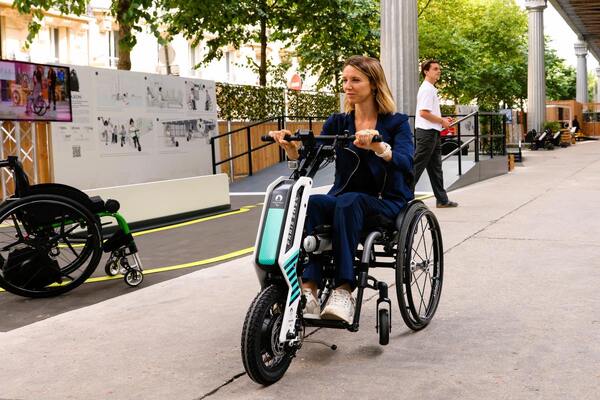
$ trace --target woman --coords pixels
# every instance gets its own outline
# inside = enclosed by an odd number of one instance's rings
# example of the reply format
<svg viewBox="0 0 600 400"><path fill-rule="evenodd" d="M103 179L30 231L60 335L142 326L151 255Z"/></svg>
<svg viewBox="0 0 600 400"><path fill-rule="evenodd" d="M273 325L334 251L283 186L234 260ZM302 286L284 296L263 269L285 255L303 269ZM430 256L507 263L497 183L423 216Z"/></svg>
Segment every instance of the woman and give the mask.
<svg viewBox="0 0 600 400"><path fill-rule="evenodd" d="M304 312L305 317L343 320L352 324L355 305L351 293L356 284L353 268L354 256L365 220L374 215L383 215L392 220L414 196L412 190L414 145L407 115L395 113L395 105L382 68L377 59L361 56L352 56L345 62L342 74L343 88L345 95L345 113L331 115L323 126L322 134L327 135L343 134L346 130L357 139L347 148L336 150L336 168L334 185L327 195L310 195L305 226L306 232L310 232L316 227L323 224L332 224L332 241L336 270L335 282L336 286L322 312L317 299L317 290L321 282L321 266L311 262L305 265L302 286L307 302ZM269 133L286 152L289 159L295 160L301 157L295 142L285 142L284 136L291 133L285 129ZM383 142L372 143L372 137L377 134L382 136Z"/></svg>

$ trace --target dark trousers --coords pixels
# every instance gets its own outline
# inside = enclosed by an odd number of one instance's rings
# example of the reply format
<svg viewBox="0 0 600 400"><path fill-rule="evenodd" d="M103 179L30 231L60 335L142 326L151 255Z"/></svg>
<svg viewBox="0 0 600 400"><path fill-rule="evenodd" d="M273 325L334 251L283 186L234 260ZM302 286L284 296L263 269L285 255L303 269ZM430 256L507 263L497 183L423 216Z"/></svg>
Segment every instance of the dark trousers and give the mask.
<svg viewBox="0 0 600 400"><path fill-rule="evenodd" d="M336 268L335 283L336 287L348 282L353 288L355 288L355 275L353 269L354 256L360 239L360 234L367 218L374 215L381 215L394 220L404 205L398 202L382 199L364 193L350 192L337 197L330 195L311 195L309 199L305 224L306 233L311 233L318 225L332 225L332 244L334 260ZM321 278L322 266L311 260L304 268L303 281L312 281L321 287Z"/></svg>
<svg viewBox="0 0 600 400"><path fill-rule="evenodd" d="M428 174L433 191L438 203L448 203L448 197L443 184L443 176L441 156L441 147L440 132L433 129L427 130L416 128L416 148L414 160L415 180L416 185L424 170L427 169Z"/></svg>
<svg viewBox="0 0 600 400"><path fill-rule="evenodd" d="M55 110L56 108L56 90L55 86L51 85L49 85L48 88L48 108L53 102L53 106Z"/></svg>

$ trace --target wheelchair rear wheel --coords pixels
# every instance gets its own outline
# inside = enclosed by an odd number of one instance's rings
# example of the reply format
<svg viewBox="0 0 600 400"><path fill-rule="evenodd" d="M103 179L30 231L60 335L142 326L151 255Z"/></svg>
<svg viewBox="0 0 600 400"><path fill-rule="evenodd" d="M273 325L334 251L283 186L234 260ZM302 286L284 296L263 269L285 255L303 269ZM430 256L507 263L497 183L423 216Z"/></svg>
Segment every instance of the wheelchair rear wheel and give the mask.
<svg viewBox="0 0 600 400"><path fill-rule="evenodd" d="M262 385L269 385L278 381L287 370L291 362L293 354L286 344L279 341L279 337L285 309L285 294L281 288L271 285L262 290L253 301L246 316L242 332L241 345L242 358L245 369L251 379Z"/></svg>
<svg viewBox="0 0 600 400"><path fill-rule="evenodd" d="M101 234L95 218L85 207L63 196L49 195L33 195L15 199L10 199L0 207L0 286L12 293L27 297L49 297L59 295L73 289L81 284L93 273L101 257Z"/></svg>
<svg viewBox="0 0 600 400"><path fill-rule="evenodd" d="M435 216L425 205L421 203L409 209L404 226L399 234L398 251L396 266L396 289L402 318L409 328L416 331L424 328L434 316L440 299L443 279L443 251L442 238L439 224Z"/></svg>

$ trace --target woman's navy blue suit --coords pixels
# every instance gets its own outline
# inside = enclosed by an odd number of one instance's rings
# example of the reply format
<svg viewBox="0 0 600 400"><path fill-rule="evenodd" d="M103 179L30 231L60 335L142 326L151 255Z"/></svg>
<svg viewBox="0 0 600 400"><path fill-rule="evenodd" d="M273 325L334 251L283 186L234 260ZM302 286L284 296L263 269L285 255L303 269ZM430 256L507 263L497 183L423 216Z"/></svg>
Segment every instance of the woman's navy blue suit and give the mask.
<svg viewBox="0 0 600 400"><path fill-rule="evenodd" d="M355 288L355 278L353 270L353 262L360 235L366 219L375 215L384 215L392 220L408 202L414 198L412 183L414 179L413 164L414 144L408 117L403 114L379 114L375 128L386 142L392 146L392 159L388 162L379 157L372 151L360 149L352 144L347 147L336 150L335 178L333 188L325 195L311 195L309 199L305 229L309 234L318 225L332 225L332 242L334 258L336 265L336 286L346 283ZM356 131L353 113L332 114L323 125L322 135L340 135L347 131L352 136ZM311 261L304 268L303 281L313 281L320 285L321 281L321 266Z"/></svg>

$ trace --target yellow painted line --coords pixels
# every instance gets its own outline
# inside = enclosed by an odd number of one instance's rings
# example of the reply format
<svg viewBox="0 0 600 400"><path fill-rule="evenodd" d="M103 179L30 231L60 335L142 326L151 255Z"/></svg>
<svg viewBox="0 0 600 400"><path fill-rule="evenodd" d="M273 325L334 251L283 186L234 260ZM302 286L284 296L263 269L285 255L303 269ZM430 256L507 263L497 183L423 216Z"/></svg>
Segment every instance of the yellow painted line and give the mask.
<svg viewBox="0 0 600 400"><path fill-rule="evenodd" d="M262 203L258 203L254 205L245 206L241 206L239 210L227 212L197 219L180 223L152 229L137 232L132 234L134 237L152 233L164 231L174 229L191 225L232 215L236 215L248 212L253 208L262 205Z"/></svg>
<svg viewBox="0 0 600 400"><path fill-rule="evenodd" d="M426 195L421 195L414 198L417 200L424 200L430 198L434 196L433 194L424 194Z"/></svg>
<svg viewBox="0 0 600 400"><path fill-rule="evenodd" d="M170 271L175 270L195 267L210 264L212 263L226 261L230 259L251 253L254 251L254 247L247 248L212 258L176 265L145 270L143 271L144 275ZM106 276L86 279L85 283L90 283L107 281L111 280L122 279L123 275L120 274L112 277ZM0 292L4 292L5 290L0 288Z"/></svg>

